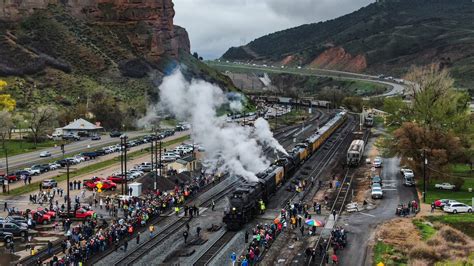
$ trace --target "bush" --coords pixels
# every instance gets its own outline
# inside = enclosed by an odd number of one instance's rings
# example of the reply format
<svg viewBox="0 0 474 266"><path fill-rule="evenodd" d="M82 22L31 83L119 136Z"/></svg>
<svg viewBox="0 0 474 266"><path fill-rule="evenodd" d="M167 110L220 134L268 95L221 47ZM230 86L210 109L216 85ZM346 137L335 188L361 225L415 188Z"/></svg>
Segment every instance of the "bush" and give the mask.
<svg viewBox="0 0 474 266"><path fill-rule="evenodd" d="M467 236L462 233L459 231L450 227L445 226L444 228L443 226L439 232L439 235L448 242L464 244L466 244L468 243Z"/></svg>
<svg viewBox="0 0 474 266"><path fill-rule="evenodd" d="M414 247L413 248L410 252L410 258L413 259L426 260L432 262L436 261L438 260L438 256L432 247L430 247L424 243L420 243Z"/></svg>
<svg viewBox="0 0 474 266"><path fill-rule="evenodd" d="M462 178L458 177L454 177L450 179L450 181L454 186L455 184L455 190L457 191L461 189L464 184L465 180Z"/></svg>

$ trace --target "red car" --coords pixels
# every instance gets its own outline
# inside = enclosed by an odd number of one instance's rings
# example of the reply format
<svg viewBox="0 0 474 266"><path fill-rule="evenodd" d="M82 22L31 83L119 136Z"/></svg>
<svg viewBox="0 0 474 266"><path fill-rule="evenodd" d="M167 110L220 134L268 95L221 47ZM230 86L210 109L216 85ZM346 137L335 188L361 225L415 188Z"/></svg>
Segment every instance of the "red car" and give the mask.
<svg viewBox="0 0 474 266"><path fill-rule="evenodd" d="M43 214L49 215L52 219L55 219L56 217L56 212L51 210L49 210L46 208L43 209L42 207L38 207L37 210L37 212L39 212Z"/></svg>
<svg viewBox="0 0 474 266"><path fill-rule="evenodd" d="M92 190L92 189L96 188L98 183L101 182L102 184L102 190L115 190L117 186L117 184L109 180L103 180L99 181L94 181L96 182L90 181L84 182L84 185L88 188Z"/></svg>
<svg viewBox="0 0 474 266"><path fill-rule="evenodd" d="M19 178L18 176L13 173L11 173L5 176L5 174L0 174L0 177L1 175L4 179L8 180L9 183L17 181Z"/></svg>
<svg viewBox="0 0 474 266"><path fill-rule="evenodd" d="M122 184L120 183L125 183L125 179L122 178L122 176L110 176L106 179L109 180L115 183Z"/></svg>
<svg viewBox="0 0 474 266"><path fill-rule="evenodd" d="M75 218L81 219L85 219L90 218L94 215L95 212L93 211L89 211L83 208L80 208L76 210L75 214Z"/></svg>
<svg viewBox="0 0 474 266"><path fill-rule="evenodd" d="M38 224L47 224L51 222L51 216L48 215L43 213L44 212L38 212L33 210L33 211L30 212L32 216L34 221Z"/></svg>

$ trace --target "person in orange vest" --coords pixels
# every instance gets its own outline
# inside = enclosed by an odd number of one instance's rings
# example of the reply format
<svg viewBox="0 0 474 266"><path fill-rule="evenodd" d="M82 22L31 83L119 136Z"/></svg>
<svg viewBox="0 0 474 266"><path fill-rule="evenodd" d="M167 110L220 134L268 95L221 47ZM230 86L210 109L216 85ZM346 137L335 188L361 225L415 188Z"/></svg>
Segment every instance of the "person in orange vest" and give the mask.
<svg viewBox="0 0 474 266"><path fill-rule="evenodd" d="M132 225L131 224L128 228L128 232L131 237L133 235L133 231L134 229Z"/></svg>

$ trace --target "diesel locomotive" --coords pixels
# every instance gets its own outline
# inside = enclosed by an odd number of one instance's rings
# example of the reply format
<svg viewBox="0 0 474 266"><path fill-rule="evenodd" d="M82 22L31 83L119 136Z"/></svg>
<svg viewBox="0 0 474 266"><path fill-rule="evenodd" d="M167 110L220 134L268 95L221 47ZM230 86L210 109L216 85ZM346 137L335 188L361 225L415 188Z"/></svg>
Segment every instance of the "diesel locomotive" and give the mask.
<svg viewBox="0 0 474 266"><path fill-rule="evenodd" d="M229 230L238 230L258 213L262 202L267 203L271 197L282 184L291 177L301 164L317 151L332 134L346 121L347 117L346 112L339 112L334 117L302 143L297 144L291 151L288 151L288 155L276 161L264 171L256 174L259 182L244 182L229 196L230 208L226 209L223 220Z"/></svg>

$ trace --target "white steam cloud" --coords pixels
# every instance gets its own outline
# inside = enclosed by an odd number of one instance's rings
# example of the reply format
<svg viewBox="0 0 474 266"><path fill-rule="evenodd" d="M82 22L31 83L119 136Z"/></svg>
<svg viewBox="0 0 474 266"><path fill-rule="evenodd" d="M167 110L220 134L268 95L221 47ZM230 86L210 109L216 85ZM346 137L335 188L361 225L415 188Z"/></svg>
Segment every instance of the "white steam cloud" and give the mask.
<svg viewBox="0 0 474 266"><path fill-rule="evenodd" d="M263 154L263 144L274 147L281 151L286 153L282 147L273 137L265 120L259 119L255 129L225 122L225 118L217 116L216 109L223 104L227 103L237 109L242 107L235 103L229 102L220 88L204 81L198 80L187 81L178 69L173 74L164 78L163 83L159 86L161 103L165 109L174 114L178 119L189 121L192 125L192 136L195 141L203 145L206 150L206 159L211 163L213 168L222 171L226 171L232 174L239 175L250 180L256 181L255 174L267 168L270 164Z"/></svg>
<svg viewBox="0 0 474 266"><path fill-rule="evenodd" d="M255 122L254 124L255 128L254 132L258 139L262 141L266 145L271 147L277 150L286 155L288 155L286 151L273 136L273 134L270 129L269 123L263 118L258 118Z"/></svg>

